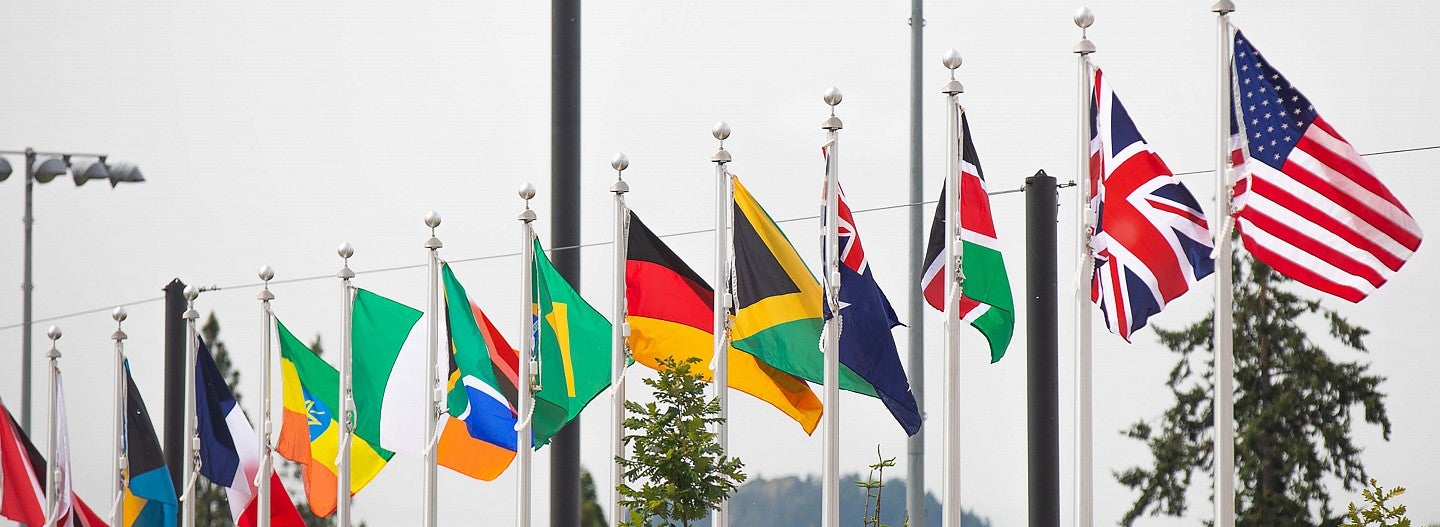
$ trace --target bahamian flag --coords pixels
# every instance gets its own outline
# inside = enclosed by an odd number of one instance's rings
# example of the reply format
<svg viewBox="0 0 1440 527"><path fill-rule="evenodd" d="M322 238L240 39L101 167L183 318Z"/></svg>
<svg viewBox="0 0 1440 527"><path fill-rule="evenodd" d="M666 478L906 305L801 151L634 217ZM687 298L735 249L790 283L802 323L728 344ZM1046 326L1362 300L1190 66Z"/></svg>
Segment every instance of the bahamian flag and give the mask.
<svg viewBox="0 0 1440 527"><path fill-rule="evenodd" d="M814 383L823 384L823 357L819 342L823 326L822 289L784 234L738 179L732 176L734 195L733 239L736 313L732 332L732 345L771 366ZM840 370L840 388L877 398L877 393L868 382L842 363Z"/></svg>
<svg viewBox="0 0 1440 527"><path fill-rule="evenodd" d="M470 298L446 262L441 268L445 307L445 324L450 369L446 399L449 415L444 424L437 448L438 463L473 478L489 481L495 479L508 468L516 454L518 354Z"/></svg>
<svg viewBox="0 0 1440 527"><path fill-rule="evenodd" d="M125 360L124 370L127 393L123 443L128 464L128 476L124 481L123 511L120 527L172 527L177 524L178 500L148 411L131 375L129 361Z"/></svg>
<svg viewBox="0 0 1440 527"><path fill-rule="evenodd" d="M340 430L339 376L337 371L302 343L277 319L276 324L280 342L284 413L277 449L282 456L303 465L306 496L312 511L319 517L327 517L335 512L337 504L337 461ZM353 434L351 449L351 494L356 493L370 482L385 465L393 454L380 448L357 434Z"/></svg>
<svg viewBox="0 0 1440 527"><path fill-rule="evenodd" d="M539 363L540 389L536 392L533 419L534 440L537 447L544 444L567 423L576 418L591 400L610 385L611 351L611 323L583 299L554 268L537 239L533 241L535 254L532 280Z"/></svg>
<svg viewBox="0 0 1440 527"><path fill-rule="evenodd" d="M875 388L879 398L909 436L919 432L922 421L918 406L901 363L891 329L902 324L875 280L859 236L858 230L842 189L837 196L839 244L839 294L841 321L839 344L839 361L865 379ZM829 306L825 305L825 319L831 318ZM822 223L831 217L826 212L822 217ZM822 257L826 248L822 245Z"/></svg>
<svg viewBox="0 0 1440 527"><path fill-rule="evenodd" d="M639 219L632 211L627 220L626 304L627 320L631 327L628 343L633 359L653 369L658 369L660 360L666 358L682 360L694 357L709 365L714 356L713 330L714 290ZM751 395L774 406L796 421L807 434L814 432L822 413L822 404L804 380L769 366L749 354L730 347L727 353L730 387ZM709 383L713 374L707 367L697 371Z"/></svg>

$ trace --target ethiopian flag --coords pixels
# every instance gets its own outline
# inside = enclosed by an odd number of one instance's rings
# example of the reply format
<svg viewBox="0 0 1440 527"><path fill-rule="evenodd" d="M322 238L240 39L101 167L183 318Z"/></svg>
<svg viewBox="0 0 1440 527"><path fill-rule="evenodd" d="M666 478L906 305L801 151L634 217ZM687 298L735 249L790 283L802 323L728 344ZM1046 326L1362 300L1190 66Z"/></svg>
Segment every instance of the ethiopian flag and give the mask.
<svg viewBox="0 0 1440 527"><path fill-rule="evenodd" d="M713 289L650 230L632 211L628 216L626 276L627 321L632 328L628 343L634 360L656 370L660 359L669 357L679 360L695 357L708 364L714 356L713 327ZM774 406L798 422L807 434L814 432L822 413L822 404L804 380L776 369L733 347L728 350L729 385ZM707 382L713 374L709 369L699 369Z"/></svg>
<svg viewBox="0 0 1440 527"><path fill-rule="evenodd" d="M734 269L736 285L735 304L737 309L733 326L732 345L777 369L818 384L823 383L823 356L820 347L821 332L823 328L822 289L782 231L736 177L732 177L734 199L733 230ZM875 389L846 365L840 364L840 388L876 398Z"/></svg>
<svg viewBox="0 0 1440 527"><path fill-rule="evenodd" d="M317 516L326 517L335 511L337 504L337 461L340 432L339 412L342 408L339 396L339 375L337 371L302 343L277 318L276 325L280 343L283 393L283 421L277 449L281 455L304 466L304 481L306 496L311 509ZM393 454L380 449L357 434L352 436L351 455L351 494L358 492L376 476Z"/></svg>
<svg viewBox="0 0 1440 527"><path fill-rule="evenodd" d="M508 468L516 454L518 442L516 433L518 394L518 355L482 311L468 297L447 263L441 269L445 308L445 333L448 342L449 372L446 401L449 415L443 426L437 449L438 463L473 478L490 481L495 479Z"/></svg>
<svg viewBox="0 0 1440 527"><path fill-rule="evenodd" d="M124 445L128 467L128 476L124 481L123 510L120 527L173 527L177 524L178 500L149 413L131 375L129 363L127 359L124 364L124 370L127 393L124 429Z"/></svg>
<svg viewBox="0 0 1440 527"><path fill-rule="evenodd" d="M533 419L534 442L537 446L547 443L551 437L578 415L591 400L610 385L611 351L611 323L587 303L563 278L546 256L537 238L534 242L535 259L532 271L532 295L538 335L536 339L541 388L536 392Z"/></svg>

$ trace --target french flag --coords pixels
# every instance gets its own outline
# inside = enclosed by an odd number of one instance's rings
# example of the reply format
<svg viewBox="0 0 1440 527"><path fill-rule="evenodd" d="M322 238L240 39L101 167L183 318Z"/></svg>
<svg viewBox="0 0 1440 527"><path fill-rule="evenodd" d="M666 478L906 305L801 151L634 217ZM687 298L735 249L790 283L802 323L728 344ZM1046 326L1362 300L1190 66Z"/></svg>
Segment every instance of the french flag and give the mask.
<svg viewBox="0 0 1440 527"><path fill-rule="evenodd" d="M236 527L254 527L257 523L257 489L255 479L259 471L258 436L234 398L203 340L197 337L198 343L196 366L196 405L198 434L200 438L200 473L212 482L226 488L231 511ZM276 527L305 527L304 522L276 474L271 472L271 526Z"/></svg>

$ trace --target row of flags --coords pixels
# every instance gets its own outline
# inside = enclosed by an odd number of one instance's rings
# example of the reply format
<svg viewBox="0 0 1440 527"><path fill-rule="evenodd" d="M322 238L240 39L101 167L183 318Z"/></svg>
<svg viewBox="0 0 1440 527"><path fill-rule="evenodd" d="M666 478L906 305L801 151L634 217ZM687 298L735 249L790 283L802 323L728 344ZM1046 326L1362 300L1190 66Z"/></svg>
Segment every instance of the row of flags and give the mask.
<svg viewBox="0 0 1440 527"><path fill-rule="evenodd" d="M1215 245L1234 221L1247 250L1259 260L1301 283L1351 301L1360 301L1403 265L1422 240L1418 224L1355 151L1238 31L1233 32L1231 159L1237 178L1230 209L1217 226L1208 221L1200 203L1148 145L1101 69L1090 71L1088 204L1093 214L1085 223L1091 297L1110 331L1128 341L1168 304L1215 271ZM433 451L438 464L476 479L493 481L512 464L522 443L539 448L612 384L611 320L589 304L558 272L527 225L533 252L527 343L533 343L533 356L523 358L473 300L448 264L438 266L440 339L446 351L440 365L427 363L423 312L365 289L353 289L351 384L277 319L283 411L276 452L303 465L304 492L315 515L334 514L343 491L353 495L369 484L396 454L423 456ZM779 226L737 176L723 172L729 191L728 255L729 270L717 285L734 298L725 311L727 385L767 403L813 434L825 409L809 383L823 384L826 353L838 353L840 389L877 398L909 436L919 432L923 420L890 332L900 322L871 269L854 217L837 182L836 210L822 216L838 222L837 274L817 280ZM949 294L959 294L957 316L986 337L991 362L1002 359L1014 334L1015 306L982 169L963 110L956 120L958 189L942 188L918 286L931 306L944 312ZM716 291L634 213L625 208L623 212L624 302L628 359L654 369L663 358L715 360ZM258 438L201 340L197 345L195 400L200 474L227 489L235 526L257 526L257 478L263 471ZM119 508L125 526L175 526L178 501L145 406L125 366L124 484ZM0 427L0 515L32 525L44 524L47 466L8 411ZM94 526L104 524L70 489L62 392L61 398L56 455L60 493L55 506L61 525ZM271 472L270 526L302 527L303 523L278 478ZM821 338L828 319L842 318L837 350L825 350ZM431 413L424 398L430 388L441 390L441 405ZM957 200L959 226L946 226L948 200ZM946 268L950 251L963 256L955 273ZM535 401L525 416L519 411L527 389ZM833 277L838 301L827 302L826 286ZM525 378L523 361L534 361L533 378ZM821 150L828 166L833 155L829 144ZM350 488L339 488L346 470Z"/></svg>

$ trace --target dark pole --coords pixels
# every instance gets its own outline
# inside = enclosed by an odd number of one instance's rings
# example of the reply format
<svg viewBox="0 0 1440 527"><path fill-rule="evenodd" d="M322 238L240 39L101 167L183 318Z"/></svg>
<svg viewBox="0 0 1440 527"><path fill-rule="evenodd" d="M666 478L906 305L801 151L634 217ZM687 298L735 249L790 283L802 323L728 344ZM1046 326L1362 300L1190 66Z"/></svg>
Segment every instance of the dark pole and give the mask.
<svg viewBox="0 0 1440 527"><path fill-rule="evenodd" d="M1027 378L1028 411L1029 527L1059 527L1058 363L1058 339L1057 226L1058 200L1056 180L1041 170L1025 181L1026 211Z"/></svg>
<svg viewBox="0 0 1440 527"><path fill-rule="evenodd" d="M552 228L551 247L557 249L552 256L557 269L578 291L581 277L580 243L581 217L580 187L581 9L580 0L552 0L552 109L551 204ZM580 524L580 424L577 418L553 436L551 447L550 524L554 527L574 527Z"/></svg>
<svg viewBox="0 0 1440 527"><path fill-rule="evenodd" d="M33 149L27 148L25 152L25 197L23 222L24 226L24 242L22 296L22 357L21 374L22 378L21 411L21 428L31 434L32 362L31 344L32 340L33 294L33 255L32 232L34 222L33 211L33 197L34 179L33 168L36 155Z"/></svg>
<svg viewBox="0 0 1440 527"><path fill-rule="evenodd" d="M910 170L909 201L913 204L909 209L909 257L910 279L907 290L908 321L908 375L911 388L922 416L922 426L919 432L907 439L906 478L906 507L910 525L926 526L924 462L924 444L926 429L923 425L924 407L924 339L923 326L925 305L920 287L924 254L923 193L922 90L923 26L923 0L912 0L910 22L911 52L910 90Z"/></svg>
<svg viewBox="0 0 1440 527"><path fill-rule="evenodd" d="M183 317L186 310L186 300L183 294L185 284L177 278L164 287L165 297L164 332L164 362L165 366L164 383L164 416L163 429L164 441L163 452L178 496L182 493L183 477L182 470L185 452L184 415L186 347L186 323Z"/></svg>

